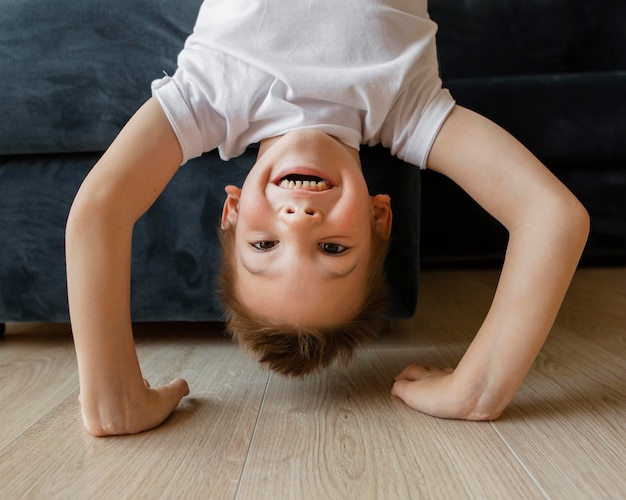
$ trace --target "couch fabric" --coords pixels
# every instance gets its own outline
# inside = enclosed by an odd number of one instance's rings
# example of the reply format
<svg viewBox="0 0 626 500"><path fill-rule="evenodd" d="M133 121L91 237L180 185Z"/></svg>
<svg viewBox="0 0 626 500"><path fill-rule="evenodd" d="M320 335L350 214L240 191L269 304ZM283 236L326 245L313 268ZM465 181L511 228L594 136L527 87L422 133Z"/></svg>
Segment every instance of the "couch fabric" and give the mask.
<svg viewBox="0 0 626 500"><path fill-rule="evenodd" d="M150 81L176 69L176 56L193 25L201 0L114 0L104 3L93 0L0 0L0 209L0 321L68 321L64 256L64 227L70 204L83 178L134 111L150 96ZM585 255L589 258L626 257L626 140L626 39L622 26L626 15L626 3L620 0L601 2L577 0L431 0L431 15L439 24L438 42L442 78L460 104L480 112L510 130L549 166L581 199L592 215L592 233ZM256 155L253 147L243 156L225 164L212 152L183 166L163 195L137 224L133 240L132 311L136 321L189 320L218 320L222 317L214 296L215 270L219 263L216 229L226 183L240 184ZM506 244L506 232L453 184L431 173L424 173L391 157L381 148L363 149L364 170L372 192L389 192L392 196L394 227L392 249L387 263L393 294L389 317L408 317L413 313L417 296L420 246L424 263L444 263L501 258Z"/></svg>
<svg viewBox="0 0 626 500"><path fill-rule="evenodd" d="M488 117L512 133L549 167L580 199L591 214L591 233L582 262L601 263L626 262L626 40L626 2L619 0L596 1L590 0L430 0L430 16L439 23L438 44L441 71L444 82L459 103ZM507 232L449 181L428 172L422 178L422 255L425 262L449 263L456 261L498 260L504 255Z"/></svg>

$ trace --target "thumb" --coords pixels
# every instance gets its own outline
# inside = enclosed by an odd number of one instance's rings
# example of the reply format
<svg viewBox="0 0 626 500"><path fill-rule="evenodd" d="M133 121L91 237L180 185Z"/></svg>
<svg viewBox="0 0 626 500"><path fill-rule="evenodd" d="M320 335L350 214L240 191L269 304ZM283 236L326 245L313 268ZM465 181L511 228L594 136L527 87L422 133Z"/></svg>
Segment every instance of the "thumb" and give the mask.
<svg viewBox="0 0 626 500"><path fill-rule="evenodd" d="M163 386L159 388L159 393L160 391L162 397L166 399L170 402L172 407L175 407L182 398L186 396L190 393L188 383L183 379L178 378Z"/></svg>
<svg viewBox="0 0 626 500"><path fill-rule="evenodd" d="M405 379L399 379L394 382L391 393L394 396L404 400L409 384L410 386L410 381Z"/></svg>
<svg viewBox="0 0 626 500"><path fill-rule="evenodd" d="M180 398L184 397L190 394L190 390L188 384L184 379L178 378L169 383L168 386L172 388L172 390L177 391L181 395Z"/></svg>

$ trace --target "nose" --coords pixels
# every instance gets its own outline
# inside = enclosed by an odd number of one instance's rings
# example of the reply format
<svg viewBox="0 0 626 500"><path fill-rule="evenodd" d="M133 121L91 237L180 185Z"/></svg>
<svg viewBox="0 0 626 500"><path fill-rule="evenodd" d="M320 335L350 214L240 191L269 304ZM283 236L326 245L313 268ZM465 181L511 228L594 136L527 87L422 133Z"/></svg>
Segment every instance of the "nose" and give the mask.
<svg viewBox="0 0 626 500"><path fill-rule="evenodd" d="M322 215L318 209L308 206L286 206L281 209L280 214L282 220L290 225L302 225L307 226L321 221Z"/></svg>

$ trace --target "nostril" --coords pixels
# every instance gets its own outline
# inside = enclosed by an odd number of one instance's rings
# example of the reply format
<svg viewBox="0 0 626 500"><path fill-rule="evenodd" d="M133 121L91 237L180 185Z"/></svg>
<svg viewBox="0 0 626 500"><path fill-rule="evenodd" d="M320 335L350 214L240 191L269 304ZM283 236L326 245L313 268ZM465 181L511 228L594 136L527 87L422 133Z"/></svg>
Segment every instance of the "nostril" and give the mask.
<svg viewBox="0 0 626 500"><path fill-rule="evenodd" d="M317 211L315 209L309 208L301 209L303 208L296 208L284 207L281 212L287 215L294 215L298 213L312 217L317 215Z"/></svg>

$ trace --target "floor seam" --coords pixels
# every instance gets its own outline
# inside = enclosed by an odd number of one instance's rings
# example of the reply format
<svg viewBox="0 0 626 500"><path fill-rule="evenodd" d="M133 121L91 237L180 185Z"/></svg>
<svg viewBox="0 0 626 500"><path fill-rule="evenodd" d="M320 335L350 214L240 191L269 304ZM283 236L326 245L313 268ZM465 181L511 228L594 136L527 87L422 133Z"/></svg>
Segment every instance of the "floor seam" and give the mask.
<svg viewBox="0 0 626 500"><path fill-rule="evenodd" d="M490 424L496 434L500 439L516 461L522 468L529 478L537 488L544 497L545 499L550 500L551 498L547 492L520 456L514 449L492 421Z"/></svg>
<svg viewBox="0 0 626 500"><path fill-rule="evenodd" d="M259 407L253 430L251 435L249 444L246 453L245 458L239 478L236 491L234 497L235 500L239 497L240 492L242 485L242 481L244 476L247 469L250 458L252 448L256 437L259 424L263 410L269 385L271 378L271 372L268 376Z"/></svg>

